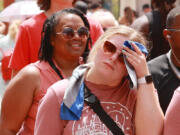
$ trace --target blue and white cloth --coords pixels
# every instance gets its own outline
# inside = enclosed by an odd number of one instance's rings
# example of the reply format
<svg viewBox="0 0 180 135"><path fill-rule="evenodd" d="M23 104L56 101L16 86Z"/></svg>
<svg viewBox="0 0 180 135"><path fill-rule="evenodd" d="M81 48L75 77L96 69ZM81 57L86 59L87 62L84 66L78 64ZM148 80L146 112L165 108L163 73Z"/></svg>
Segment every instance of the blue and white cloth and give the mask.
<svg viewBox="0 0 180 135"><path fill-rule="evenodd" d="M137 78L136 73L134 69L131 65L127 60L125 55L123 55L125 65L128 72L129 79L130 81L130 89L137 89ZM141 44L137 42L131 41L125 41L124 44L124 46L128 47L129 49L134 50L132 46L131 47L131 43L135 43L142 52L147 56L148 54L148 52L144 45Z"/></svg>
<svg viewBox="0 0 180 135"><path fill-rule="evenodd" d="M61 105L60 118L64 120L79 120L81 115L84 104L84 73L89 69L91 64L84 64L79 66L73 71L72 75L69 80L69 84L66 90L64 95L63 102Z"/></svg>

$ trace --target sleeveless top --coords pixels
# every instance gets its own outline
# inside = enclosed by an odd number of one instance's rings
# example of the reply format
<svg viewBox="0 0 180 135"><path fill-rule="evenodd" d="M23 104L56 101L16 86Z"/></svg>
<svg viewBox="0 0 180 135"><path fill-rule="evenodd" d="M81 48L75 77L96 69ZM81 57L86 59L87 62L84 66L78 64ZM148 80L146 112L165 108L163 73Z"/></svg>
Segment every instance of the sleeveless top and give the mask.
<svg viewBox="0 0 180 135"><path fill-rule="evenodd" d="M48 62L41 61L43 62L38 61L29 65L30 66L36 67L39 70L40 74L40 90L34 97L31 108L29 110L28 114L25 119L23 124L18 134L21 135L33 135L34 133L34 128L36 115L38 107L38 105L43 96L45 95L48 88L50 86L54 83L61 79L59 77L57 74L50 66ZM61 71L60 68L59 70ZM57 65L56 67L58 67Z"/></svg>

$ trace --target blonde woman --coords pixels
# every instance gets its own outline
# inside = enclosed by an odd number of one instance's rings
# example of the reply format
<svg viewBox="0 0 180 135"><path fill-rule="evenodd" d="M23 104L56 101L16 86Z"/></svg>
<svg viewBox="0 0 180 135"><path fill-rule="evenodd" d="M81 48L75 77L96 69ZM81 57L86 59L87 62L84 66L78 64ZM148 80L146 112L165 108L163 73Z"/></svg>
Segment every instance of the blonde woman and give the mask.
<svg viewBox="0 0 180 135"><path fill-rule="evenodd" d="M39 107L35 125L35 135L73 135L80 134L85 135L100 134L113 135L111 134L119 135L123 134L134 135L160 135L163 128L163 114L159 104L157 94L151 79L147 81L144 79L150 77L150 74L146 62L145 56L135 44L147 44L142 36L142 35L133 29L126 26L121 26L108 29L97 41L91 51L88 58L88 64L82 65L75 69L71 78L60 81L56 83L48 89L48 91ZM130 82L127 78L128 74L126 67L125 61L130 63L132 68L133 67L137 77L137 88L133 89L129 87ZM100 111L104 110L115 124L117 128L114 130L109 127L113 124L109 121L105 122L101 119L102 117L93 109L92 105L97 105L98 102L102 108ZM132 52L128 47L123 47L124 41L128 41L134 49ZM88 99L94 94L97 98ZM99 110L99 107L95 108Z"/></svg>

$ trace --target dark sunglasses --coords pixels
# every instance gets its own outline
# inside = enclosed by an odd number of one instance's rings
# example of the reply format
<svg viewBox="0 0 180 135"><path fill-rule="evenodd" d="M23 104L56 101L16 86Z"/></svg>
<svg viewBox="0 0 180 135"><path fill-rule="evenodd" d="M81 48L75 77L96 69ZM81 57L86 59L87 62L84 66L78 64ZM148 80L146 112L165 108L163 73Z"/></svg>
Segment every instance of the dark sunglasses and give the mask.
<svg viewBox="0 0 180 135"><path fill-rule="evenodd" d="M117 49L117 47L112 43L108 41L105 41L103 47L104 53L107 54L112 55L116 53ZM123 55L121 52L118 56L118 59L121 63L123 60Z"/></svg>
<svg viewBox="0 0 180 135"><path fill-rule="evenodd" d="M89 34L89 32L88 28L84 27L81 27L76 31L69 27L64 28L61 32L57 32L56 34L61 35L66 39L72 39L75 35L76 32L80 38L88 38Z"/></svg>

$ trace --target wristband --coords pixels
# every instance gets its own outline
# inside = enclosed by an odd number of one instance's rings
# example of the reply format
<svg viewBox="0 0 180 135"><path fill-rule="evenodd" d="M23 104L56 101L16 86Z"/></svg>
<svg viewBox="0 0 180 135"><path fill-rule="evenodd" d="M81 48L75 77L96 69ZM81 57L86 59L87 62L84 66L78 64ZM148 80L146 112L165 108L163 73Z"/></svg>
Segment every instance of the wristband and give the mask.
<svg viewBox="0 0 180 135"><path fill-rule="evenodd" d="M148 84L153 82L152 75L148 75L140 78L138 78L137 83L140 84Z"/></svg>

